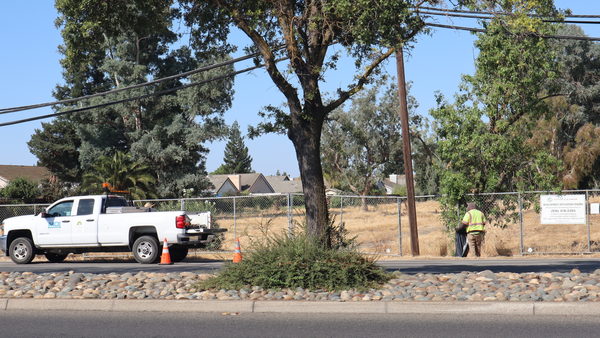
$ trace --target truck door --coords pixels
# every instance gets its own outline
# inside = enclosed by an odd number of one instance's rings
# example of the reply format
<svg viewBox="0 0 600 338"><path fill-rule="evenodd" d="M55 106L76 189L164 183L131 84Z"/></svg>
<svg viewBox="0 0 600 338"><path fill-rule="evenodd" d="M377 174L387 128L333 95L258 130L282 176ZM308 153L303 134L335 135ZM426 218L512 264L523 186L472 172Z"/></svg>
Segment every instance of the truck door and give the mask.
<svg viewBox="0 0 600 338"><path fill-rule="evenodd" d="M45 217L38 218L36 226L38 241L39 244L44 246L55 245L66 245L71 244L72 218L72 212L74 204L74 200L67 200L51 207L47 212Z"/></svg>
<svg viewBox="0 0 600 338"><path fill-rule="evenodd" d="M97 216L100 211L100 205L96 212L96 204L98 204L94 198L79 198L76 208L76 214L73 216L71 221L72 225L72 244L97 244L98 236L97 238L98 230L97 228L98 224L98 220Z"/></svg>

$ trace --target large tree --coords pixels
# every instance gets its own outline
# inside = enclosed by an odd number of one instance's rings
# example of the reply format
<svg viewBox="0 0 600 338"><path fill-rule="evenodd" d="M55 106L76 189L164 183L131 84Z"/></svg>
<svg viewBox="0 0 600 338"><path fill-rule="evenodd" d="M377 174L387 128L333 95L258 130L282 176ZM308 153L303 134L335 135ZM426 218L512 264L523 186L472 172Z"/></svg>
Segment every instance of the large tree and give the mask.
<svg viewBox="0 0 600 338"><path fill-rule="evenodd" d="M233 122L229 135L229 140L225 146L224 157L224 163L214 172L211 174L235 174L252 173L253 171L251 166L252 158L248 153L249 151L244 142L244 137L242 137L239 125L237 121Z"/></svg>
<svg viewBox="0 0 600 338"><path fill-rule="evenodd" d="M346 111L341 107L332 112L324 127L322 138L322 160L324 172L356 194L363 196L370 195L376 183L384 178L384 172L388 163L401 162L403 158L400 119L398 112L399 103L397 86L392 83L387 86L383 83L371 87L363 91L352 98L350 108ZM413 127L419 124L421 117L416 114L417 103L413 96L409 96L407 101ZM363 198L362 209L368 211L367 200Z"/></svg>
<svg viewBox="0 0 600 338"><path fill-rule="evenodd" d="M556 57L544 35L553 35L557 26L541 20L545 17L551 18L556 14L552 6L543 2L532 9L542 17L527 21L522 18L502 17L516 10L508 0L496 18L483 23L488 32L478 34L478 39L475 44L479 51L476 61L476 74L464 76L462 87L463 93L457 95L455 103L451 105L439 96L439 106L430 112L439 124L438 133L438 152L445 166L441 179L441 191L444 195L443 201L450 216L455 215L457 202L462 200L467 193L501 192L521 190L551 190L557 186L560 161L547 150L540 150L528 142L538 124L537 120L551 116L550 101L552 97L544 89L548 81L556 77L557 71ZM505 203L502 208L514 207Z"/></svg>
<svg viewBox="0 0 600 338"><path fill-rule="evenodd" d="M368 0L298 1L280 0L269 1L255 0L213 0L205 1L185 0L188 23L196 28L194 32L195 42L203 43L209 39L216 45L226 42L226 36L232 26L241 29L252 41L251 50L258 52L272 81L285 97L286 111L273 107L267 107L273 120L259 125L255 132L285 132L295 147L305 199L307 232L312 236L321 236L328 217L321 160L321 133L324 122L329 114L376 77L382 64L392 55L411 42L425 25L413 8L425 2L432 3L438 1ZM346 88L340 88L336 94L328 100L325 99L320 87L328 69L334 68L343 49L355 60L356 72L355 81ZM278 63L278 58L289 58L289 63Z"/></svg>
<svg viewBox="0 0 600 338"><path fill-rule="evenodd" d="M226 130L222 115L231 104L232 78L169 93L107 106L114 101L127 99L165 90L175 89L191 82L204 81L230 72L232 67L223 67L194 75L187 79L178 79L93 98L77 104L65 104L60 110L68 110L83 106L106 105L87 111L66 116L80 143L78 150L79 170L88 170L99 156L111 156L120 151L130 154L134 161L142 163L156 179L156 193L162 197L178 197L183 189L192 188L201 192L208 184L205 168L205 156L208 150L202 143L221 137ZM60 49L64 57L61 61L64 71L65 84L57 87L53 96L59 99L68 99L130 86L196 69L204 65L218 62L228 57L225 53L198 53L187 46L179 44L179 35L172 30L174 22L181 17L173 2L161 0L92 1L57 0L56 5L59 15L56 25L62 29L64 44ZM52 124L61 124L65 121L56 119ZM46 149L42 146L32 151L39 152Z"/></svg>
<svg viewBox="0 0 600 338"><path fill-rule="evenodd" d="M81 182L81 170L79 164L79 149L81 146L81 140L77 134L73 124L69 119L62 116L49 123L42 122L42 129L36 129L29 142L27 142L30 152L36 156L38 160L37 165L46 168L62 182Z"/></svg>
<svg viewBox="0 0 600 338"><path fill-rule="evenodd" d="M551 99L551 116L546 119L540 119L530 141L532 145L550 152L564 163L564 168L560 173L563 187L568 189L581 188L598 188L600 171L600 84L597 80L600 76L600 46L598 42L586 40L553 39L549 41L557 56L556 60L560 66L559 76L547 84L547 92L557 95ZM579 26L571 25L561 25L556 35L586 37L585 33Z"/></svg>

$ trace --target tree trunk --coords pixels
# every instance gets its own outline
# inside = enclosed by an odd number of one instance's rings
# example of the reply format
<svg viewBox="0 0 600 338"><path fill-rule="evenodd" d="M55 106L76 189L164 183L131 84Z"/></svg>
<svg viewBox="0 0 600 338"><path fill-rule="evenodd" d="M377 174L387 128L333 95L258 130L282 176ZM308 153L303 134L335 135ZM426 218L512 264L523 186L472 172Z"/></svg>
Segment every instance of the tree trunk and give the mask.
<svg viewBox="0 0 600 338"><path fill-rule="evenodd" d="M362 210L364 212L368 212L368 206L367 199L364 195L362 198L361 196L361 200Z"/></svg>
<svg viewBox="0 0 600 338"><path fill-rule="evenodd" d="M370 191L370 178L367 178L365 184L365 188L362 194L363 197L361 198L362 210L364 212L368 212L368 201L366 196L368 196Z"/></svg>
<svg viewBox="0 0 600 338"><path fill-rule="evenodd" d="M306 230L308 236L315 237L323 239L325 225L327 224L328 218L328 213L324 182L320 156L320 142L323 119L318 117L325 114L306 114L316 117L312 119L304 119L298 111L295 115L292 111L292 125L288 132L288 136L294 145L299 165L300 174L302 182L306 211Z"/></svg>

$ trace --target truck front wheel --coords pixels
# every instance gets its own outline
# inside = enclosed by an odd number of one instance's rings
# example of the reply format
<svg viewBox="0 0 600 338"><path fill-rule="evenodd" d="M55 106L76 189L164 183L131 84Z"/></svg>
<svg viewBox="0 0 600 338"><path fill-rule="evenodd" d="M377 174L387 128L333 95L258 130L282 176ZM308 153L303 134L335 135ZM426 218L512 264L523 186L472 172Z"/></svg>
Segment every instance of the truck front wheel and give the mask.
<svg viewBox="0 0 600 338"><path fill-rule="evenodd" d="M155 237L151 236L140 236L134 243L132 252L136 261L142 264L150 264L155 262L159 259L159 255L162 249L159 245L158 241Z"/></svg>
<svg viewBox="0 0 600 338"><path fill-rule="evenodd" d="M17 264L28 264L34 259L35 255L33 244L32 240L26 237L19 237L13 241L10 245L9 249L9 253L11 260Z"/></svg>

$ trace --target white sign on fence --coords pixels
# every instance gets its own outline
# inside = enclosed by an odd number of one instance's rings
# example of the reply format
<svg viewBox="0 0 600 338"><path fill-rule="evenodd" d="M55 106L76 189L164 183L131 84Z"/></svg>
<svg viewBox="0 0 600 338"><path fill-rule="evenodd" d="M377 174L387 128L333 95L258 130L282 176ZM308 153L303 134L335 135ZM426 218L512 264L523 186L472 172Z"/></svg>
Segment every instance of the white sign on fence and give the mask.
<svg viewBox="0 0 600 338"><path fill-rule="evenodd" d="M540 195L541 217L541 224L586 224L586 206L585 195Z"/></svg>

